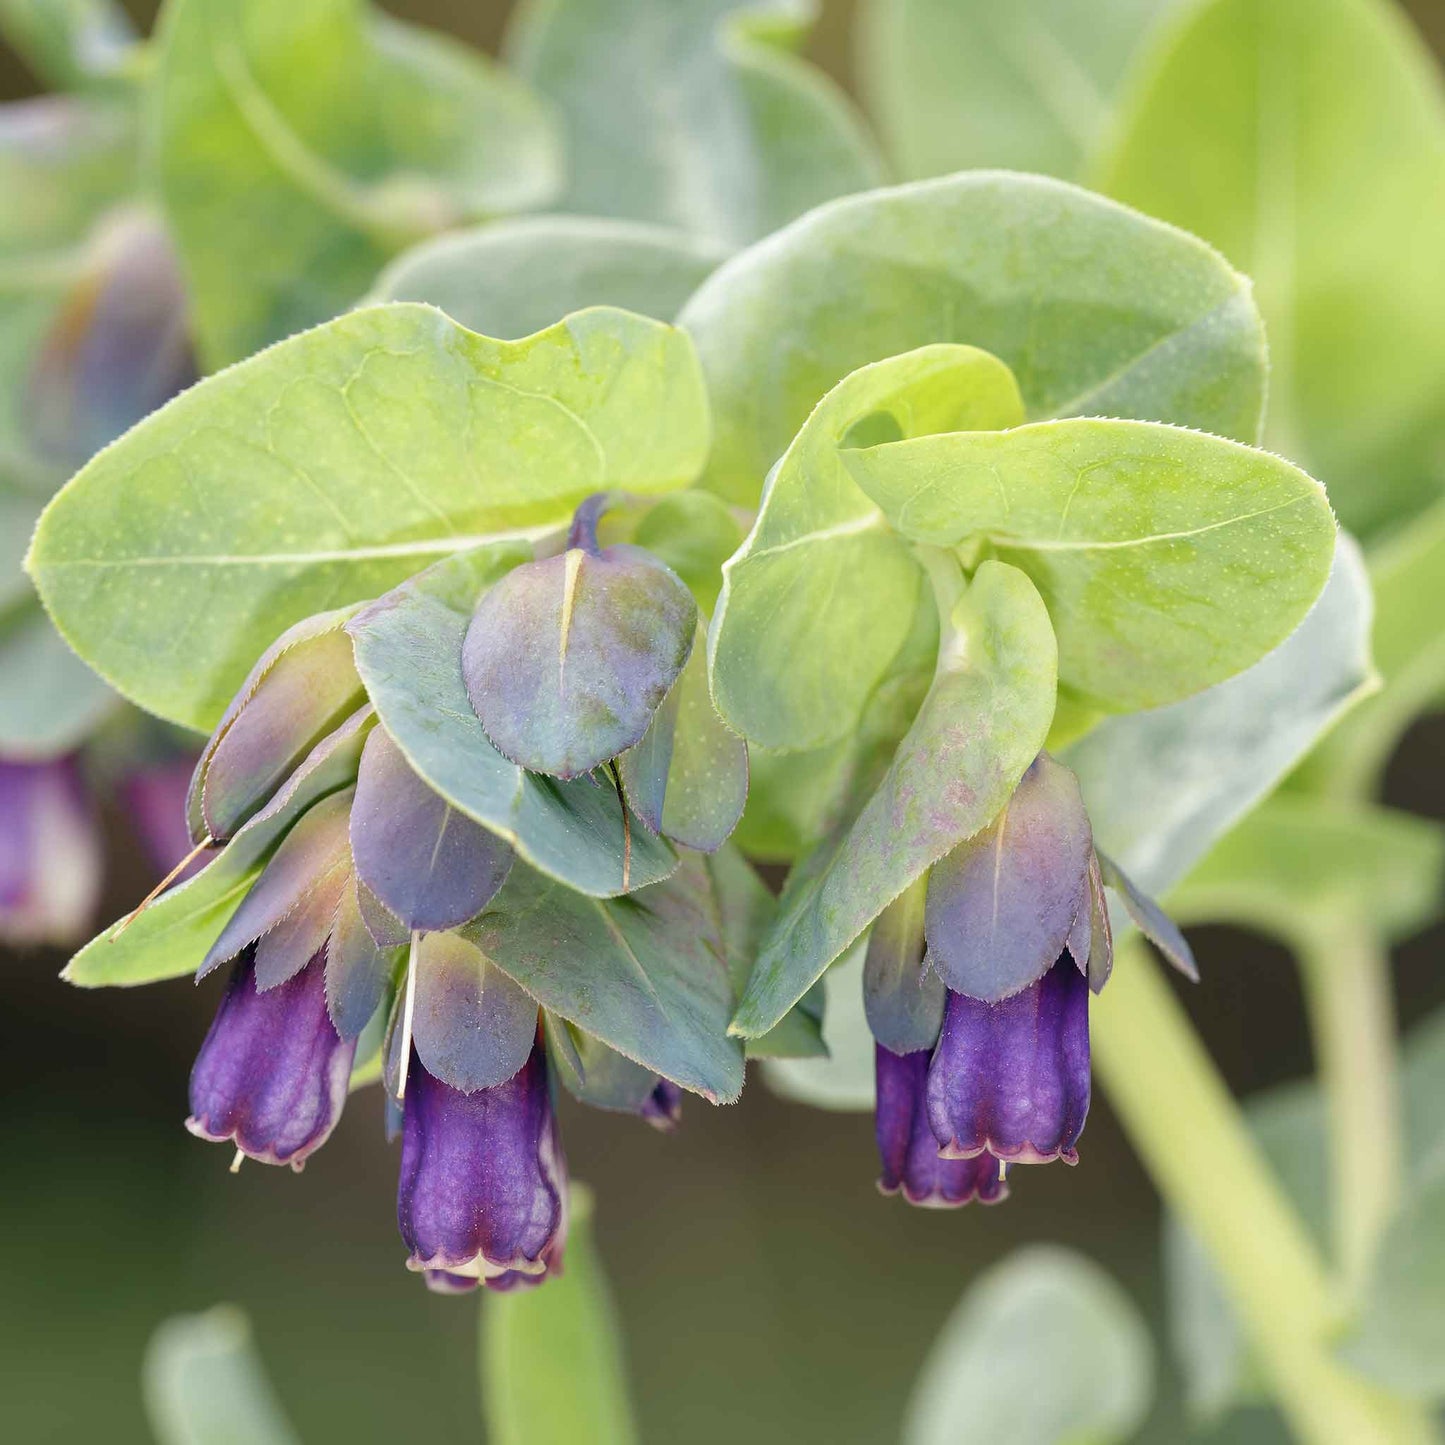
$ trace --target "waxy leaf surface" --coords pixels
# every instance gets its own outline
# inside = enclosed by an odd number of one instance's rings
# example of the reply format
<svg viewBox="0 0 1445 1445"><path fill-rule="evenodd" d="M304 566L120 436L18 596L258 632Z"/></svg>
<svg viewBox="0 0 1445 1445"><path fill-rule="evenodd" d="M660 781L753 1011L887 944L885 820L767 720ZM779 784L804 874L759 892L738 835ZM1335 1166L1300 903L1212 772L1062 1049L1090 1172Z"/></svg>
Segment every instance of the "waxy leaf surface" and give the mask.
<svg viewBox="0 0 1445 1445"><path fill-rule="evenodd" d="M1436 495L1445 479L1445 280L1437 260L1445 230L1445 93L1436 64L1397 5L1374 0L1211 0L1186 7L1180 23L1164 27L1121 113L1115 148L1094 179L1101 189L1207 239L1253 279L1268 330L1271 363L1268 441L1324 480L1345 524L1368 537Z"/></svg>
<svg viewBox="0 0 1445 1445"><path fill-rule="evenodd" d="M887 905L949 850L987 825L1001 809L1042 747L1054 712L1056 649L1044 602L1023 573L1002 563L985 562L953 612L951 638L927 697L880 784L845 831L789 883L777 920L762 948L731 1028L750 1037L769 1029Z"/></svg>
<svg viewBox="0 0 1445 1445"><path fill-rule="evenodd" d="M743 1082L743 1046L725 1035L733 998L710 882L702 860L690 857L674 877L622 899L592 900L519 864L493 904L464 934L544 1006L641 1065L716 1103L738 1098Z"/></svg>
<svg viewBox="0 0 1445 1445"><path fill-rule="evenodd" d="M1015 379L998 359L967 346L938 345L879 361L845 378L815 409L773 472L755 526L740 551L728 562L710 641L713 688L722 717L752 742L763 747L809 749L847 737L854 731L866 701L905 642L913 621L922 570L875 502L859 489L838 453L845 441L1014 426L1023 418Z"/></svg>
<svg viewBox="0 0 1445 1445"><path fill-rule="evenodd" d="M790 52L809 29L812 7L789 0L555 0L532 0L519 7L505 48L510 63L556 106L563 118L569 164L569 181L559 208L585 215L617 216L669 225L732 246L749 243L822 201L877 183L879 167L862 123L845 96L827 77Z"/></svg>
<svg viewBox="0 0 1445 1445"><path fill-rule="evenodd" d="M1079 180L1107 133L1127 66L1154 16L1167 9L1171 0L1030 0L1015 5L989 0L864 0L859 13L857 57L865 89L891 159L904 178L920 178L991 166Z"/></svg>
<svg viewBox="0 0 1445 1445"><path fill-rule="evenodd" d="M417 970L413 1040L420 1061L432 1075L464 1093L506 1082L525 1062L535 1041L538 1023L538 1003L507 975L492 965L477 947L457 933L433 933L418 939L415 966Z"/></svg>
<svg viewBox="0 0 1445 1445"><path fill-rule="evenodd" d="M264 863L298 817L319 800L354 782L365 737L375 719L366 709L321 742L266 807L252 818L226 847L195 876L165 893L123 926L114 926L95 938L70 961L62 976L80 987L127 985L158 981L196 971L261 872Z"/></svg>
<svg viewBox="0 0 1445 1445"><path fill-rule="evenodd" d="M475 603L486 587L530 554L516 543L505 543L449 558L382 598L351 623L358 666L382 722L418 775L453 806L513 846L519 856L541 872L589 895L607 896L660 881L678 865L672 849L639 826L631 830L630 864L621 806L613 788L584 777L567 782L532 774L503 757L490 743L470 703L462 673L462 645Z"/></svg>
<svg viewBox="0 0 1445 1445"><path fill-rule="evenodd" d="M1369 652L1370 604L1368 581L1357 547L1342 536L1328 585L1303 623L1289 639L1250 669L1185 701L1148 712L1108 718L1062 756L1079 777L1097 843L1148 893L1160 898L1307 753L1319 737L1374 681Z"/></svg>
<svg viewBox="0 0 1445 1445"><path fill-rule="evenodd" d="M866 364L935 342L965 343L992 352L1013 370L1031 421L1057 416L1100 415L1167 421L1253 442L1262 420L1265 370L1264 333L1246 281L1205 244L1170 227L1066 184L1037 177L983 172L877 191L826 205L725 264L705 282L678 318L697 342L719 424L707 484L727 497L754 506L764 479L820 399L843 377Z"/></svg>
<svg viewBox="0 0 1445 1445"><path fill-rule="evenodd" d="M658 706L674 684L690 652L697 624L696 602L678 577L643 550L624 545L594 552L581 547L513 569L482 596L468 627L461 664L473 708L496 749L528 770L567 779L589 772L641 741Z"/></svg>
<svg viewBox="0 0 1445 1445"><path fill-rule="evenodd" d="M520 338L542 329L574 311L596 305L616 306L661 320L671 320L691 294L727 254L719 245L671 228L602 217L565 215L509 218L430 240L403 253L379 278L369 300L425 302L437 306L468 329L499 338Z"/></svg>
<svg viewBox="0 0 1445 1445"><path fill-rule="evenodd" d="M514 854L506 842L451 806L413 771L399 748L383 728L372 731L363 752L350 821L350 840L357 876L408 931L429 931L455 928L477 916L505 881Z"/></svg>
<svg viewBox="0 0 1445 1445"><path fill-rule="evenodd" d="M154 112L160 191L189 279L199 342L208 367L219 367L344 310L364 294L385 262L410 242L463 221L543 203L558 184L558 160L552 127L532 93L491 61L444 37L405 26L358 0L173 0L156 37Z"/></svg>
<svg viewBox="0 0 1445 1445"><path fill-rule="evenodd" d="M1048 603L1059 643L1060 682L1089 704L1107 711L1129 711L1171 703L1244 670L1285 639L1302 620L1326 583L1334 548L1335 526L1323 489L1303 472L1268 453L1185 429L1128 421L1064 420L997 432L928 436L842 454L845 465L902 535L914 541L947 547L986 538L993 554L1028 573Z"/></svg>
<svg viewBox="0 0 1445 1445"><path fill-rule="evenodd" d="M194 387L95 459L62 491L41 520L29 560L32 575L67 641L120 690L155 713L208 731L262 650L299 618L380 594L433 560L493 537L558 525L585 494L612 487L650 494L682 486L698 471L707 448L707 410L695 359L685 336L658 323L606 308L585 312L522 342L489 342L426 307L399 303L360 311L292 339Z"/></svg>

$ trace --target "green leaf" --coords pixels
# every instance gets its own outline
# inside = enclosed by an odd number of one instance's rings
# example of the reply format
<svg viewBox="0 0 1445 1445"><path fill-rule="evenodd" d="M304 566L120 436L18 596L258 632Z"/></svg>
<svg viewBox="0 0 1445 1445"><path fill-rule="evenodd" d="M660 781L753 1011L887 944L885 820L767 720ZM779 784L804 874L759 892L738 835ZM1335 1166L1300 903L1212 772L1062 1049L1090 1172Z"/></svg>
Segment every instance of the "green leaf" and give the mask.
<svg viewBox="0 0 1445 1445"><path fill-rule="evenodd" d="M237 1307L223 1304L200 1315L173 1316L158 1327L147 1344L142 1377L142 1392L148 1421L159 1445L298 1445L299 1439L282 1412L254 1346L250 1324Z"/></svg>
<svg viewBox="0 0 1445 1445"><path fill-rule="evenodd" d="M461 931L497 966L552 1011L641 1065L714 1102L733 1102L743 1084L743 1050L738 1041L724 1036L733 998L709 877L700 858L691 854L673 878L621 899L590 899L518 863L505 887L481 917Z"/></svg>
<svg viewBox="0 0 1445 1445"><path fill-rule="evenodd" d="M737 513L714 494L692 488L660 499L640 520L631 539L667 564L688 584L706 617L716 610L724 566L744 540Z"/></svg>
<svg viewBox="0 0 1445 1445"><path fill-rule="evenodd" d="M1368 536L1416 509L1445 482L1445 284L1436 259L1445 224L1445 101L1437 66L1396 5L1376 0L1211 0L1187 7L1178 25L1166 27L1121 114L1116 150L1100 170L1101 189L1205 237L1254 279L1268 329L1271 357L1269 443L1324 479L1345 524Z"/></svg>
<svg viewBox="0 0 1445 1445"><path fill-rule="evenodd" d="M1051 0L1002 5L995 0L865 0L860 11L857 59L864 87L890 155L904 178L920 178L980 167L999 167L1078 180L1110 129L1121 83L1143 33L1172 0Z"/></svg>
<svg viewBox="0 0 1445 1445"><path fill-rule="evenodd" d="M518 543L501 543L448 558L382 598L351 624L358 668L382 723L422 780L460 811L508 841L535 869L588 895L609 896L666 878L678 865L671 848L639 827L631 831L629 875L624 879L624 861L629 855L621 808L614 791L585 777L566 782L526 772L494 749L470 704L461 670L462 645L477 597L498 577L531 553Z"/></svg>
<svg viewBox="0 0 1445 1445"><path fill-rule="evenodd" d="M875 1106L875 1044L865 1012L863 987L864 945L861 940L833 965L813 988L822 991L825 1001L822 1019L822 1039L826 1047L826 1057L768 1058L763 1065L763 1077L772 1093L791 1101L834 1112L872 1113Z"/></svg>
<svg viewBox="0 0 1445 1445"><path fill-rule="evenodd" d="M1011 431L928 436L842 453L843 464L901 534L915 542L945 547L988 542L990 553L1028 573L1048 603L1059 645L1059 681L1087 705L1115 713L1157 707L1188 697L1249 667L1292 633L1327 582L1336 530L1323 489L1304 473L1269 453L1189 430L1131 421L1071 420L1024 426Z"/></svg>
<svg viewBox="0 0 1445 1445"><path fill-rule="evenodd" d="M588 310L519 343L478 338L431 308L400 303L356 312L284 343L192 388L94 459L60 493L41 520L27 565L62 633L115 687L151 711L208 732L257 656L286 627L303 617L385 592L434 559L502 535L538 535L559 524L585 494L612 487L649 494L680 487L699 470L708 444L707 406L688 338L665 325L611 309Z"/></svg>
<svg viewBox="0 0 1445 1445"><path fill-rule="evenodd" d="M1279 783L1332 723L1375 684L1369 654L1370 594L1363 563L1353 542L1341 536L1329 583L1303 623L1285 643L1245 672L1178 704L1144 713L1111 717L1061 755L1079 777L1098 845L1147 893L1161 897L1233 826Z"/></svg>
<svg viewBox="0 0 1445 1445"><path fill-rule="evenodd" d="M34 598L26 598L0 616L0 754L36 759L58 756L76 748L117 705L113 692L66 646Z"/></svg>
<svg viewBox="0 0 1445 1445"><path fill-rule="evenodd" d="M136 41L135 27L118 0L0 0L0 32L36 75L50 87L58 89L82 86L117 76Z"/></svg>
<svg viewBox="0 0 1445 1445"><path fill-rule="evenodd" d="M320 743L264 809L248 821L219 855L192 878L166 892L138 913L100 934L71 959L61 977L80 987L127 986L164 980L196 971L259 875L272 852L295 822L313 803L354 782L364 742L373 720L368 709L349 720Z"/></svg>
<svg viewBox="0 0 1445 1445"><path fill-rule="evenodd" d="M425 302L436 305L466 327L492 337L513 338L529 335L575 310L594 305L615 306L668 321L726 254L717 244L665 227L597 217L541 216L505 220L435 238L403 252L379 277L369 299Z"/></svg>
<svg viewBox="0 0 1445 1445"><path fill-rule="evenodd" d="M934 683L880 784L848 828L792 878L731 1027L738 1035L755 1036L772 1027L892 900L949 850L987 825L1011 795L1024 772L1043 747L1053 713L1056 683L1054 639L1044 603L1023 573L1000 562L984 562L955 608Z"/></svg>
<svg viewBox="0 0 1445 1445"><path fill-rule="evenodd" d="M552 127L535 98L496 64L443 37L404 26L356 0L170 0L157 34L153 120L158 143L158 175L169 221L188 274L198 343L208 367L220 366L343 310L365 292L387 260L411 242L469 219L541 204L553 193L559 175Z"/></svg>
<svg viewBox="0 0 1445 1445"><path fill-rule="evenodd" d="M904 1445L952 1445L961 1439L1006 1440L1013 1445L1120 1445L1134 1436L1152 1404L1155 1366L1152 1342L1137 1308L1112 1277L1084 1256L1060 1247L1043 1245L1020 1249L979 1278L960 1301L932 1348L913 1391L903 1431Z"/></svg>
<svg viewBox="0 0 1445 1445"><path fill-rule="evenodd" d="M1374 595L1373 650L1382 686L1327 737L1301 770L1301 784L1360 800L1380 796L1386 766L1407 729L1419 714L1438 709L1445 696L1445 633L1438 624L1445 607L1445 501L1416 517L1409 526L1369 552L1369 572Z"/></svg>
<svg viewBox="0 0 1445 1445"><path fill-rule="evenodd" d="M1338 907L1367 918L1384 939L1400 942L1432 923L1439 912L1445 880L1445 830L1439 822L1393 810L1284 793L1268 799L1218 842L1169 897L1169 914L1183 923L1225 921L1257 928L1295 945L1310 922Z"/></svg>
<svg viewBox="0 0 1445 1445"><path fill-rule="evenodd" d="M621 1330L593 1238L591 1192L583 1184L572 1185L565 1270L542 1289L484 1293L480 1358L483 1413L490 1445L550 1445L564 1440L589 1445L635 1445L639 1437L630 1406Z"/></svg>
<svg viewBox="0 0 1445 1445"><path fill-rule="evenodd" d="M1009 426L1021 421L1022 409L1013 376L995 357L969 347L940 345L881 361L848 376L819 403L776 467L749 539L724 568L724 582L709 642L714 697L725 720L754 744L770 748L813 749L853 734L866 701L902 647L911 626L922 573L910 550L891 530L882 512L856 485L841 461L838 448L849 439Z"/></svg>
<svg viewBox="0 0 1445 1445"><path fill-rule="evenodd" d="M719 427L707 484L727 497L753 505L768 471L828 389L860 366L930 343L957 342L983 348L1003 360L1017 376L1029 420L1083 414L1173 422L1249 442L1256 440L1263 409L1265 358L1262 326L1246 281L1201 241L1059 181L983 172L874 192L824 206L717 270L685 307L678 321L694 335L706 371Z"/></svg>
<svg viewBox="0 0 1445 1445"><path fill-rule="evenodd" d="M814 7L791 0L693 0L683 8L673 0L530 0L518 8L505 48L512 65L554 103L564 119L571 176L560 208L582 214L618 216L670 225L729 246L743 245L770 232L821 201L875 184L880 172L871 142L847 98L826 76L788 52L807 34Z"/></svg>

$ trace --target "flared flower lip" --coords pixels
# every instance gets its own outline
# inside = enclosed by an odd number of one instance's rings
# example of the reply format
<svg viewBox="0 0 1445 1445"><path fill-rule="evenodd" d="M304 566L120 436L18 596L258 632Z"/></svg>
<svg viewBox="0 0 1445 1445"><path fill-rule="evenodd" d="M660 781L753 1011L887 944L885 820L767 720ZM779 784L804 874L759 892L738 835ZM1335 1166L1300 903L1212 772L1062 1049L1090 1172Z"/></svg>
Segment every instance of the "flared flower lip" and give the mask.
<svg viewBox="0 0 1445 1445"><path fill-rule="evenodd" d="M234 1144L238 1151L247 1158L262 1163L279 1167L288 1166L296 1173L302 1172L309 1156L324 1144L332 1131L328 1129L323 1135L284 1157L272 1149L256 1150L243 1143L240 1137L240 1127L221 1133L215 1132L196 1116L192 1115L185 1120L185 1127L194 1136L208 1142Z"/></svg>
<svg viewBox="0 0 1445 1445"><path fill-rule="evenodd" d="M446 1274L484 1282L512 1272L539 1277L555 1270L554 1262L547 1257L554 1251L551 1241L540 1255L533 1260L521 1255L505 1261L491 1260L482 1251L465 1258L439 1253L427 1258L411 1255L406 1262L406 1267L413 1272Z"/></svg>
<svg viewBox="0 0 1445 1445"><path fill-rule="evenodd" d="M976 1192L963 1198L951 1199L936 1188L920 1193L911 1189L905 1181L890 1187L882 1177L877 1180L877 1191L886 1198L901 1195L911 1206L928 1209L954 1210L975 1204L990 1208L1004 1202L1010 1197L1007 1183L1002 1184L997 1192L989 1196Z"/></svg>
<svg viewBox="0 0 1445 1445"><path fill-rule="evenodd" d="M1059 1161L1071 1166L1079 1162L1078 1150L1072 1147L1062 1148L1051 1151L1041 1151L1031 1143L1023 1143L1016 1146L1000 1145L989 1139L980 1147L962 1148L955 1139L939 1147L939 1158L954 1160L969 1160L986 1153L1010 1165L1046 1164Z"/></svg>

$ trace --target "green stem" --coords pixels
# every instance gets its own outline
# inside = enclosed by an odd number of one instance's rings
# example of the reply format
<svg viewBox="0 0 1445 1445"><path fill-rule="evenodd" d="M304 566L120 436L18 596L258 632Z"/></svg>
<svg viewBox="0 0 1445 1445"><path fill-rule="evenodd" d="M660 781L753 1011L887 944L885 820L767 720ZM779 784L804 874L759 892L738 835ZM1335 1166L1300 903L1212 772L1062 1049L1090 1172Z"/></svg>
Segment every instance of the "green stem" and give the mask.
<svg viewBox="0 0 1445 1445"><path fill-rule="evenodd" d="M1330 1120L1333 1220L1338 1265L1347 1294L1352 1298L1365 1279L1382 1232L1398 1206L1404 1157L1398 1083L1397 1032L1389 955L1364 919L1343 912L1321 919L1297 944L1320 1077L1327 1100Z"/></svg>
<svg viewBox="0 0 1445 1445"><path fill-rule="evenodd" d="M1161 1193L1201 1239L1238 1314L1279 1408L1303 1445L1422 1445L1438 1439L1427 1411L1391 1398L1334 1359L1329 1343L1340 1317L1328 1275L1304 1228L1258 1150L1229 1091L1152 959L1136 941L1123 946L1113 980L1093 1008L1095 1064L1113 1105Z"/></svg>

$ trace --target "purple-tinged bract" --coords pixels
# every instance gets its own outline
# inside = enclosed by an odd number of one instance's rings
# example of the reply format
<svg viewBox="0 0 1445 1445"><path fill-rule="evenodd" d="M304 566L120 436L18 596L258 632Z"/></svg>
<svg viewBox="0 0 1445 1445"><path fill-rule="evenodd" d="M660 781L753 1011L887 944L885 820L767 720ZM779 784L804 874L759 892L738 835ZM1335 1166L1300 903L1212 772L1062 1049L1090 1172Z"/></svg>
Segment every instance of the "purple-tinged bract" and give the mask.
<svg viewBox="0 0 1445 1445"><path fill-rule="evenodd" d="M345 1101L356 1041L342 1039L331 1021L326 1005L323 958L316 956L287 981L263 993L257 989L251 950L246 951L237 965L191 1074L189 1130L201 1138L232 1143L250 1158L299 1170L309 1155L323 1144L338 1121Z"/></svg>
<svg viewBox="0 0 1445 1445"><path fill-rule="evenodd" d="M407 1080L398 1202L398 1225L410 1253L408 1268L428 1274L478 1279L494 1290L537 1281L560 1270L566 1225L566 1173L550 1095L544 1047L539 1037L524 1065L506 1083L464 1094L432 1076L413 1053Z"/></svg>
<svg viewBox="0 0 1445 1445"><path fill-rule="evenodd" d="M1062 955L1044 977L1021 992L994 1004L949 991L943 1029L927 1073L927 1118L941 1151L950 1158L968 1159L984 1152L1008 1162L1041 1163L1057 1159L1077 1163L1076 1143L1083 1129L1090 1101L1089 996L1088 982L1067 954Z"/></svg>

